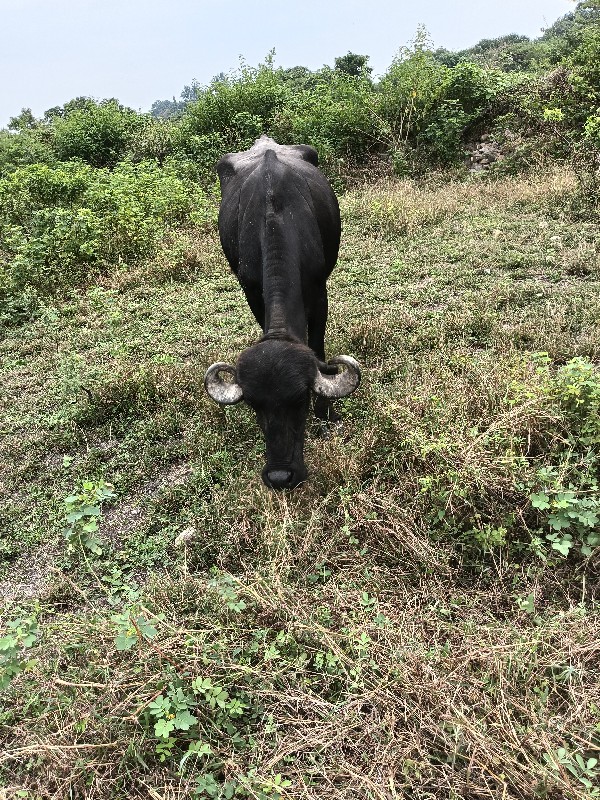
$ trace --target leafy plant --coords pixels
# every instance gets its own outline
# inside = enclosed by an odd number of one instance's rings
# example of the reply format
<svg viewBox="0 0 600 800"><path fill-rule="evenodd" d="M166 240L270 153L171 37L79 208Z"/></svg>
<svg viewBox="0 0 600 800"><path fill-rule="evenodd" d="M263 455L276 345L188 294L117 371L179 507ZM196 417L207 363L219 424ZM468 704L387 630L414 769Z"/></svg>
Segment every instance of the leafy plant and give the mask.
<svg viewBox="0 0 600 800"><path fill-rule="evenodd" d="M145 639L150 640L156 637L157 633L157 629L148 619L145 613L139 609L134 607L111 617L112 622L116 625L118 632L114 640L115 648L119 651L128 651L138 643ZM153 618L159 621L164 618L163 615L157 615Z"/></svg>
<svg viewBox="0 0 600 800"><path fill-rule="evenodd" d="M229 611L236 613L242 612L246 607L246 602L239 597L238 585L233 576L223 573L218 573L208 582L208 586L214 589Z"/></svg>
<svg viewBox="0 0 600 800"><path fill-rule="evenodd" d="M600 778L600 769L598 766L598 759L594 757L586 758L579 753L569 753L565 747L559 747L556 752L548 752L544 753L544 759L553 771L559 772L559 765L563 767L582 785L589 791L589 797L600 797L600 787L598 779Z"/></svg>
<svg viewBox="0 0 600 800"><path fill-rule="evenodd" d="M194 694L200 697L210 710L222 710L230 717L234 718L242 716L248 707L248 705L240 699L230 696L229 692L221 685L215 685L210 677L202 678L193 679L191 686Z"/></svg>
<svg viewBox="0 0 600 800"><path fill-rule="evenodd" d="M79 106L56 115L53 121L53 145L59 160L79 159L97 167L112 166L123 158L134 133L144 125L144 118L133 110L120 105L115 99L104 100L98 103L86 97Z"/></svg>
<svg viewBox="0 0 600 800"><path fill-rule="evenodd" d="M0 689L5 689L15 676L30 668L35 664L35 660L23 658L23 652L35 644L39 636L39 629L35 615L29 617L22 617L9 621L6 626L6 633L0 640Z"/></svg>
<svg viewBox="0 0 600 800"><path fill-rule="evenodd" d="M157 738L168 739L174 730L187 731L192 727L198 725L198 719L190 713L197 705L193 696L186 694L182 688L171 685L165 694L161 694L149 704L148 711L155 718L154 727L154 733Z"/></svg>
<svg viewBox="0 0 600 800"><path fill-rule="evenodd" d="M98 536L99 523L102 513L102 506L106 501L115 497L112 484L100 481L83 481L79 490L66 497L64 501L66 509L66 526L63 530L63 534L71 550L77 547L81 547L97 555L102 553Z"/></svg>
<svg viewBox="0 0 600 800"><path fill-rule="evenodd" d="M546 516L546 522L550 529L546 536L552 547L564 556L568 555L571 549L578 541L582 555L589 556L594 548L600 546L600 531L597 524L600 519L600 496L594 495L587 497L577 496L576 492L571 490L563 491L549 489L537 493L531 494L529 498L533 508L548 512Z"/></svg>
<svg viewBox="0 0 600 800"><path fill-rule="evenodd" d="M554 372L546 354L542 353L535 356L536 369L540 382L538 390L543 401L561 422L550 445L546 466L538 466L528 483L531 488L528 497L531 507L537 511L544 527L537 533L550 543L552 549L566 557L575 547L586 557L600 544L600 489L597 477L597 471L600 458L600 372L589 360L579 357L573 358Z"/></svg>
<svg viewBox="0 0 600 800"><path fill-rule="evenodd" d="M571 437L574 442L578 442L586 446L600 445L600 370L587 359L582 357L574 357L558 370L553 388L553 393L563 409L567 412L571 426Z"/></svg>
<svg viewBox="0 0 600 800"><path fill-rule="evenodd" d="M95 169L86 164L71 163L54 166L38 164L19 168L0 182L0 237L3 243L0 253L0 319L3 313L8 319L15 315L14 306L26 306L22 298L33 292L43 295L56 293L59 288L76 284L111 266L132 263L148 257L155 251L169 229L188 221L204 224L210 217L204 193L191 178L183 178L173 166L160 168L156 163L143 162L138 164L120 164L113 169Z"/></svg>
<svg viewBox="0 0 600 800"><path fill-rule="evenodd" d="M241 775L232 780L220 782L216 779L214 773L206 773L196 778L194 797L208 797L220 800L229 800L235 797L248 797L260 800L279 800L282 796L280 790L288 788L293 784L279 773L269 779L258 775L256 768L251 768L246 775Z"/></svg>
<svg viewBox="0 0 600 800"><path fill-rule="evenodd" d="M259 134L272 132L275 118L284 105L288 94L284 85L273 68L271 55L259 67L253 68L243 63L237 73L230 76L225 80L215 80L202 90L198 89L196 95L197 99L187 106L181 124L185 139L192 137L208 137L217 131L220 136L220 145L225 150L244 149L252 144Z"/></svg>

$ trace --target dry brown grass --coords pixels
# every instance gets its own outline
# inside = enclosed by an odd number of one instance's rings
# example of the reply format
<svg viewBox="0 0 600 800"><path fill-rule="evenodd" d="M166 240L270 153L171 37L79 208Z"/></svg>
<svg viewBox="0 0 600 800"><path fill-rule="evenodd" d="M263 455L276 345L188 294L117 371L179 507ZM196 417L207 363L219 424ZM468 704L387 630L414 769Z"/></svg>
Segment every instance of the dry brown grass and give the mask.
<svg viewBox="0 0 600 800"><path fill-rule="evenodd" d="M385 179L349 192L342 198L341 205L344 216L350 221L357 221L367 232L389 237L411 234L421 226L427 226L438 223L447 218L463 215L468 208L480 214L482 208L514 207L538 203L542 201L551 203L573 189L576 183L573 175L566 167L542 174L534 181L529 174L518 178L513 176L489 181L486 175L473 175L470 180L428 185L411 180Z"/></svg>
<svg viewBox="0 0 600 800"><path fill-rule="evenodd" d="M48 619L44 661L56 668L14 683L11 693L16 697L36 677L47 711L16 723L5 740L0 765L18 774L34 797L59 799L71 795L90 797L182 797L190 796L190 771L181 776L154 763L142 711L166 681L178 679L186 686L195 675L212 675L230 690L245 686L258 710L251 753L236 751L224 736L211 739L226 780L246 775L251 763L264 778L282 772L291 783L283 797L392 798L410 791L412 797L534 798L544 791L549 798L590 798L564 767L550 768L545 758L566 745L593 752L599 691L600 633L597 616L586 614L580 596L547 605L534 581L529 587L545 618L520 610L510 596L511 574L498 572L493 583L461 589L459 573L411 575L411 571L377 569L375 579L382 586L372 610L360 606L361 557L312 591L272 583L267 577L238 583L239 596L248 602L246 613L229 617L217 608L196 627L181 625L193 601L212 592L204 580L188 575L150 592L149 603L167 613L158 638L122 656L114 651L111 628L106 619L64 615L61 621ZM250 664L236 657L236 649L246 646L255 627L271 631ZM333 655L335 668L329 676L314 666L319 652ZM277 661L267 658L267 641L285 631ZM217 662L206 662L206 645L217 640L225 646ZM93 673L82 679L83 662L93 664Z"/></svg>

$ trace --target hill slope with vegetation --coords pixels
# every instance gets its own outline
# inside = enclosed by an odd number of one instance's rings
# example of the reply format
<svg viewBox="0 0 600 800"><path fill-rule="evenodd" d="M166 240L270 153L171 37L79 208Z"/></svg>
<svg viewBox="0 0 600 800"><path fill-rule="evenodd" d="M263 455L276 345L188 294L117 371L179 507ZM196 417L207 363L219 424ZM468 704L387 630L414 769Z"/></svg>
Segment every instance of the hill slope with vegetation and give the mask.
<svg viewBox="0 0 600 800"><path fill-rule="evenodd" d="M600 794L600 626L597 591L600 563L600 234L598 228L598 6L586 1L534 41L507 36L456 54L433 49L421 32L378 82L372 79L366 57L351 53L317 73L265 64L190 89L169 119L137 114L113 101L75 100L37 120L24 111L0 137L0 354L2 413L0 500L0 787L8 798L343 798L594 798ZM315 145L340 197L344 242L331 280L327 351L351 353L362 363L365 380L358 393L340 403L342 428L309 427L306 452L310 481L291 494L269 493L259 480L264 446L249 408L218 408L202 392L203 371L213 360L234 360L259 332L221 252L215 223L219 199L212 165L221 153L246 147L261 133ZM475 174L465 166L472 143L484 137L498 148L498 161Z"/></svg>

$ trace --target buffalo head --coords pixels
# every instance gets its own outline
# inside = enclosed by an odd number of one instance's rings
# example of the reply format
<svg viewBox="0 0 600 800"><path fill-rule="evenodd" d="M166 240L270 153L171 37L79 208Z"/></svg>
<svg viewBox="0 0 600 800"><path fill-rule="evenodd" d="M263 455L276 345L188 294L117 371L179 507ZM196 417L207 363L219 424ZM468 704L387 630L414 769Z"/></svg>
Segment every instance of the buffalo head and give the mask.
<svg viewBox="0 0 600 800"><path fill-rule="evenodd" d="M270 489L293 489L307 477L303 454L305 428L310 404L311 392L328 400L335 400L351 394L359 385L361 375L357 362L349 356L338 356L325 365L317 359L312 350L302 343L275 339L265 339L249 347L241 354L236 367L225 363L214 363L205 374L205 388L210 397L221 405L235 404L243 399L254 409L266 442L266 464L262 472L262 479ZM226 381L222 374L228 374L232 380ZM345 367L340 373L338 367Z"/></svg>

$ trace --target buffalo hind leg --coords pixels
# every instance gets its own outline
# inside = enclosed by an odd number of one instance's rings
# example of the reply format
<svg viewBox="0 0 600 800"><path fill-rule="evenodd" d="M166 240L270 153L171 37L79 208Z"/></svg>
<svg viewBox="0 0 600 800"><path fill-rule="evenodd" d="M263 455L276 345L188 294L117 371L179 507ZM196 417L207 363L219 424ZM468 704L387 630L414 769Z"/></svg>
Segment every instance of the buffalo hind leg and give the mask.
<svg viewBox="0 0 600 800"><path fill-rule="evenodd" d="M316 294L317 299L309 313L307 322L308 336L308 344L320 361L325 362L324 340L328 311L327 287L323 286ZM332 402L320 396L315 396L314 403L314 414L319 419L335 423L341 420L340 415L334 410Z"/></svg>

